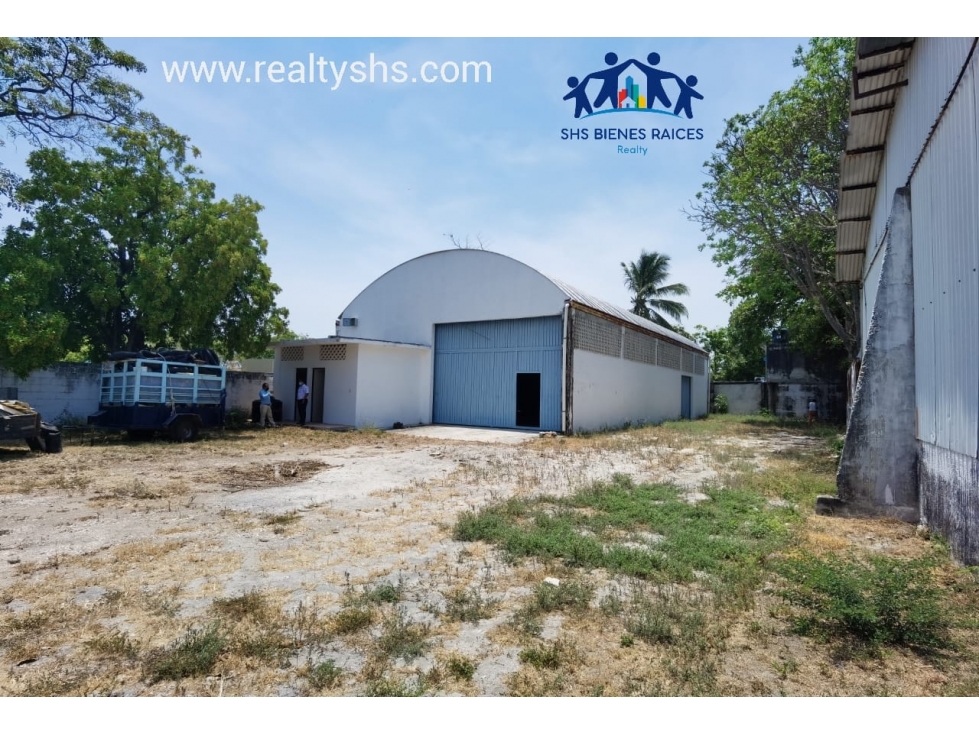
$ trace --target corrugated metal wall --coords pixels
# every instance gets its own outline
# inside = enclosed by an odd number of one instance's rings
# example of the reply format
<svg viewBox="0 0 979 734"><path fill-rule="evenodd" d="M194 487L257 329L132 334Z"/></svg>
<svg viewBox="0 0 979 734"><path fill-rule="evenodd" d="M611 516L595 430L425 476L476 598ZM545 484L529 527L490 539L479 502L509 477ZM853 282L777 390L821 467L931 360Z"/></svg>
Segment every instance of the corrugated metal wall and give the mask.
<svg viewBox="0 0 979 734"><path fill-rule="evenodd" d="M869 241L865 261L865 272L870 266L878 247L882 242L895 189L906 185L915 161L921 152L929 133L952 89L972 46L973 38L935 38L921 37L916 39L914 48L908 60L909 85L902 90L896 101L892 125L887 137L887 150L879 175L876 199L871 221Z"/></svg>
<svg viewBox="0 0 979 734"><path fill-rule="evenodd" d="M919 439L976 458L979 439L979 151L977 113L979 94L979 58L973 58L915 173L911 185L911 200L914 258L916 395Z"/></svg>
<svg viewBox="0 0 979 734"><path fill-rule="evenodd" d="M438 423L507 428L516 428L516 374L521 373L541 373L541 429L559 431L561 423L562 318L554 317L444 324L435 326L435 364L433 410L433 422Z"/></svg>

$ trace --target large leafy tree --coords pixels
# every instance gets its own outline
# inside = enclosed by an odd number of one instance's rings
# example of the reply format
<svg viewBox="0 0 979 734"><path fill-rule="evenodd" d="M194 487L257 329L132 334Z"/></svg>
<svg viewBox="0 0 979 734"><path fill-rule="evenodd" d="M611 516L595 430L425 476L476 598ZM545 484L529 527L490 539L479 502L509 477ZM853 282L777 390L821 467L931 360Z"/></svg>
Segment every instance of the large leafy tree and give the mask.
<svg viewBox="0 0 979 734"><path fill-rule="evenodd" d="M765 374L765 348L767 341L767 333L755 320L755 311L740 303L732 312L727 326L711 329L699 325L694 329L693 338L710 353L711 378L715 380L728 381L750 381Z"/></svg>
<svg viewBox="0 0 979 734"><path fill-rule="evenodd" d="M731 303L743 305L760 331L779 325L789 328L794 345L810 355L827 356L835 353L855 357L859 350L855 287L835 281L835 239L840 157L846 144L854 41L848 38L817 38L797 50L793 63L803 73L788 91L775 93L764 107L729 119L716 151L705 165L708 178L689 215L701 225L716 263L726 268L729 281L721 295Z"/></svg>
<svg viewBox="0 0 979 734"><path fill-rule="evenodd" d="M63 143L88 146L102 139L104 126L132 125L139 116L137 106L142 98L137 90L115 77L120 72L145 72L145 66L129 54L109 48L100 38L4 38L0 37L0 129L12 139L23 138L34 146ZM16 178L0 160L0 196L10 203ZM0 135L0 148L4 145L4 137Z"/></svg>
<svg viewBox="0 0 979 734"><path fill-rule="evenodd" d="M624 283L632 295L632 313L651 320L667 328L675 329L676 325L669 322L663 315L665 313L677 321L687 315L687 308L680 302L669 297L688 295L689 289L683 283L664 284L669 277L670 256L656 252L648 252L643 250L636 261L628 263L620 262L624 275Z"/></svg>
<svg viewBox="0 0 979 734"><path fill-rule="evenodd" d="M29 177L17 189L18 200L32 210L32 217L6 230L0 248L0 321L6 326L0 334L0 365L22 375L73 352L83 351L96 360L115 350L160 346L212 347L225 354L256 355L265 350L273 334L283 329L287 312L274 303L280 289L271 280L270 267L263 261L268 246L257 225L260 205L246 196L217 199L214 186L188 161L197 154L186 138L163 125L140 131L120 127L110 134L111 144L98 147L93 160L70 160L61 150L41 149L28 156Z"/></svg>

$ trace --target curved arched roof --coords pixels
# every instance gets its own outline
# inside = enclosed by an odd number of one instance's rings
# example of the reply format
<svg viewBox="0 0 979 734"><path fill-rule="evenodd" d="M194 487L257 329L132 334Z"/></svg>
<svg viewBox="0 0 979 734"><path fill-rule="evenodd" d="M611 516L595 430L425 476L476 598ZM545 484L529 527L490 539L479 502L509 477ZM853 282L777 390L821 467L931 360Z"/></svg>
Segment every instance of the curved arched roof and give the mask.
<svg viewBox="0 0 979 734"><path fill-rule="evenodd" d="M353 305L370 290L381 285L384 280L404 268L416 265L423 259L451 256L456 258L462 253L470 253L475 257L482 258L486 257L501 258L539 277L556 288L568 300L575 304L634 326L638 328L684 345L706 354L704 350L695 342L652 321L638 316L629 311L597 298L556 278L551 277L516 259L499 253L478 249L455 248L427 253L404 262L387 271L369 284L344 310L341 317L348 313Z"/></svg>

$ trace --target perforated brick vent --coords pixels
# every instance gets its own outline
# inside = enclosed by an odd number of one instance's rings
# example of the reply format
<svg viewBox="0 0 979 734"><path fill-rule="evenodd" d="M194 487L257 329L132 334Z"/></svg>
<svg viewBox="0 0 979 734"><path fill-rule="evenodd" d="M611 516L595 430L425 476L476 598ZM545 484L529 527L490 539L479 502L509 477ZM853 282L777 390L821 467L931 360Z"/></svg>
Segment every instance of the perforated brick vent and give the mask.
<svg viewBox="0 0 979 734"><path fill-rule="evenodd" d="M679 346L666 342L660 340L658 345L657 354L657 365L672 369L680 370L681 366L681 350Z"/></svg>
<svg viewBox="0 0 979 734"><path fill-rule="evenodd" d="M329 344L327 345L320 345L319 355L321 361L341 361L346 359L346 344Z"/></svg>
<svg viewBox="0 0 979 734"><path fill-rule="evenodd" d="M627 328L625 331L624 350L624 357L629 360L654 365L656 364L656 344L657 340L653 337Z"/></svg>
<svg viewBox="0 0 979 734"><path fill-rule="evenodd" d="M704 375L706 367L706 360L703 356L699 355L695 355L695 370L694 370L697 375Z"/></svg>
<svg viewBox="0 0 979 734"><path fill-rule="evenodd" d="M621 353L621 328L615 324L587 313L577 312L574 321L574 348L614 357L619 357Z"/></svg>
<svg viewBox="0 0 979 734"><path fill-rule="evenodd" d="M281 348L281 361L304 361L304 346L287 346Z"/></svg>
<svg viewBox="0 0 979 734"><path fill-rule="evenodd" d="M690 373L694 372L694 353L687 350L682 350L682 371Z"/></svg>

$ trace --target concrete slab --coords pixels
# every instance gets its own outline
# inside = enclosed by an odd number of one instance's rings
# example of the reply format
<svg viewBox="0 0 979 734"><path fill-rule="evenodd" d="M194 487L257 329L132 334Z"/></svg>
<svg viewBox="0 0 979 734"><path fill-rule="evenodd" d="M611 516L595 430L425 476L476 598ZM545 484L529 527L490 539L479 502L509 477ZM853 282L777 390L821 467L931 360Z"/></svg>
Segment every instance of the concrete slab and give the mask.
<svg viewBox="0 0 979 734"><path fill-rule="evenodd" d="M464 441L472 441L488 443L517 444L539 437L539 431L533 430L529 431L441 425L429 425L400 429L406 434L430 438Z"/></svg>

